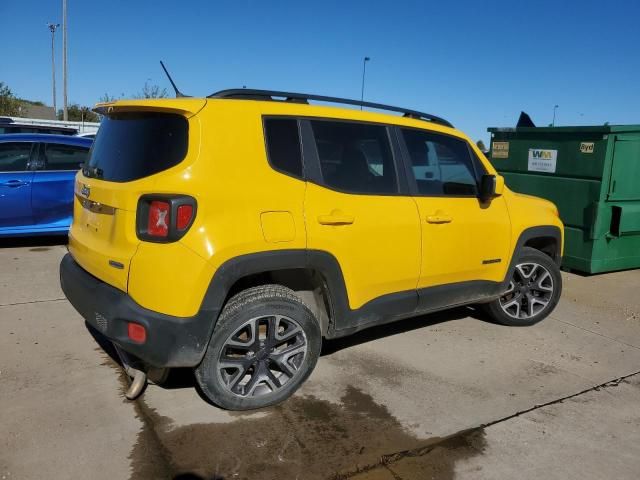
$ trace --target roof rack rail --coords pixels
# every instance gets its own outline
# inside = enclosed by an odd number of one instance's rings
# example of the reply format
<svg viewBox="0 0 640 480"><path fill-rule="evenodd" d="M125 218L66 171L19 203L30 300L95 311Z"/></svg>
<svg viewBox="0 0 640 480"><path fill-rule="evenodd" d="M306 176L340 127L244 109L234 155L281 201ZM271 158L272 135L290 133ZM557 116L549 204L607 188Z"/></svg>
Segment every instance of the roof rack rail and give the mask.
<svg viewBox="0 0 640 480"><path fill-rule="evenodd" d="M211 94L206 98L228 98L235 99L276 101L283 98L285 102L300 103L306 103L310 100L331 103L352 105L396 112L402 113L404 117L425 120L438 124L453 128L452 124L443 118L423 112L377 103L334 97L311 94L297 93L243 88L241 89L227 89Z"/></svg>

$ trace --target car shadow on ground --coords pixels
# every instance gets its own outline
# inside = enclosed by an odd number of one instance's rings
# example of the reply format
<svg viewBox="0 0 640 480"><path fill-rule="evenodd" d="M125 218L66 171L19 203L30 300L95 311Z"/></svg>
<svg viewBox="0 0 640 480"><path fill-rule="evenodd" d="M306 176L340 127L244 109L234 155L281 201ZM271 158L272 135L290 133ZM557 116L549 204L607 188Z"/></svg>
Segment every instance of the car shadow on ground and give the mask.
<svg viewBox="0 0 640 480"><path fill-rule="evenodd" d="M323 342L321 356L328 356L341 350L372 341L407 332L455 320L471 317L480 320L490 322L489 318L480 310L473 307L466 306L449 309L434 313L421 315L365 329L352 335L334 339L325 339Z"/></svg>
<svg viewBox="0 0 640 480"><path fill-rule="evenodd" d="M336 339L324 339L322 348L321 356L329 356L341 350L387 337L439 324L470 317L481 321L493 323L481 310L475 307L465 306L450 309L430 314L418 316L366 329L351 335ZM208 399L201 393L192 368L174 368L169 371L168 377L159 385L163 388L170 390L174 389L195 388L203 399L210 403ZM122 366L121 361L112 343L90 325L85 323L87 329L101 349L106 353L115 364Z"/></svg>
<svg viewBox="0 0 640 480"><path fill-rule="evenodd" d="M60 245L66 245L68 242L68 237L65 235L58 235L56 236L41 236L19 237L10 237L0 238L0 248L40 247L44 247Z"/></svg>

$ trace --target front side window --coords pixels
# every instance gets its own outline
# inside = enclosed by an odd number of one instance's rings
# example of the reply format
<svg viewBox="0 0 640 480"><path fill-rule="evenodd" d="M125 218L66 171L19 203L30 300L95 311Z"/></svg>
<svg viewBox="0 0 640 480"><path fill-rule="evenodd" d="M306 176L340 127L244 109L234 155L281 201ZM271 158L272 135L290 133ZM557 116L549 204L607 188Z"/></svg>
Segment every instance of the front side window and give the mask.
<svg viewBox="0 0 640 480"><path fill-rule="evenodd" d="M386 127L377 125L347 122L314 120L311 123L318 153L321 171L324 185L342 191L350 193L375 194L389 194L398 192L397 178L390 145Z"/></svg>
<svg viewBox="0 0 640 480"><path fill-rule="evenodd" d="M28 170L28 166L32 144L28 142L7 142L5 143L0 143L0 172L7 172L24 171Z"/></svg>
<svg viewBox="0 0 640 480"><path fill-rule="evenodd" d="M477 174L466 142L449 136L415 129L402 129L402 135L408 150L411 163L411 168L420 194L429 195L473 196L478 194L477 183Z"/></svg>
<svg viewBox="0 0 640 480"><path fill-rule="evenodd" d="M46 170L76 170L80 169L87 159L89 150L88 148L84 148L77 146L58 144L46 144L44 152L45 160L44 164Z"/></svg>
<svg viewBox="0 0 640 480"><path fill-rule="evenodd" d="M302 177L302 157L298 127L298 123L296 119L271 118L264 121L264 128L269 162L277 170L298 177Z"/></svg>

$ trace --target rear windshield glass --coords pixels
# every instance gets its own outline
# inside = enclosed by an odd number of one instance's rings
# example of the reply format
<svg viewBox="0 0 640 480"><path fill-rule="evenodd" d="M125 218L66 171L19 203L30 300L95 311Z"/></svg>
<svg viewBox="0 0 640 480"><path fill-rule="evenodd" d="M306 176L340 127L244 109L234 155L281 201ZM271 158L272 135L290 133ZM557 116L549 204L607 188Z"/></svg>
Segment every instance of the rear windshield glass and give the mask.
<svg viewBox="0 0 640 480"><path fill-rule="evenodd" d="M186 156L188 141L188 124L185 118L176 114L154 113L121 113L107 116L102 121L97 135L92 146L89 159L82 170L85 176L116 182L127 182L155 174L179 164Z"/></svg>

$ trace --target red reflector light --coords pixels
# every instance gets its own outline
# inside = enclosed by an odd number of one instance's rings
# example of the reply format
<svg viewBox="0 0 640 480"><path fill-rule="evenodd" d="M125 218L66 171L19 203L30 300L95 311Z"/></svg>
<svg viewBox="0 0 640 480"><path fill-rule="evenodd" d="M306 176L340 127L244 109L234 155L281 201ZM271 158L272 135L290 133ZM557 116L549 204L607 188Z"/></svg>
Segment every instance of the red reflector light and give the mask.
<svg viewBox="0 0 640 480"><path fill-rule="evenodd" d="M141 325L133 322L128 322L128 337L132 340L139 343L144 343L146 340L146 332L145 327Z"/></svg>
<svg viewBox="0 0 640 480"><path fill-rule="evenodd" d="M147 231L150 236L167 237L169 232L170 218L170 205L168 202L158 201L152 201L149 207L149 211Z"/></svg>
<svg viewBox="0 0 640 480"><path fill-rule="evenodd" d="M177 209L177 213L176 226L178 230L182 230L186 229L189 225L191 221L193 214L193 205L180 205Z"/></svg>

